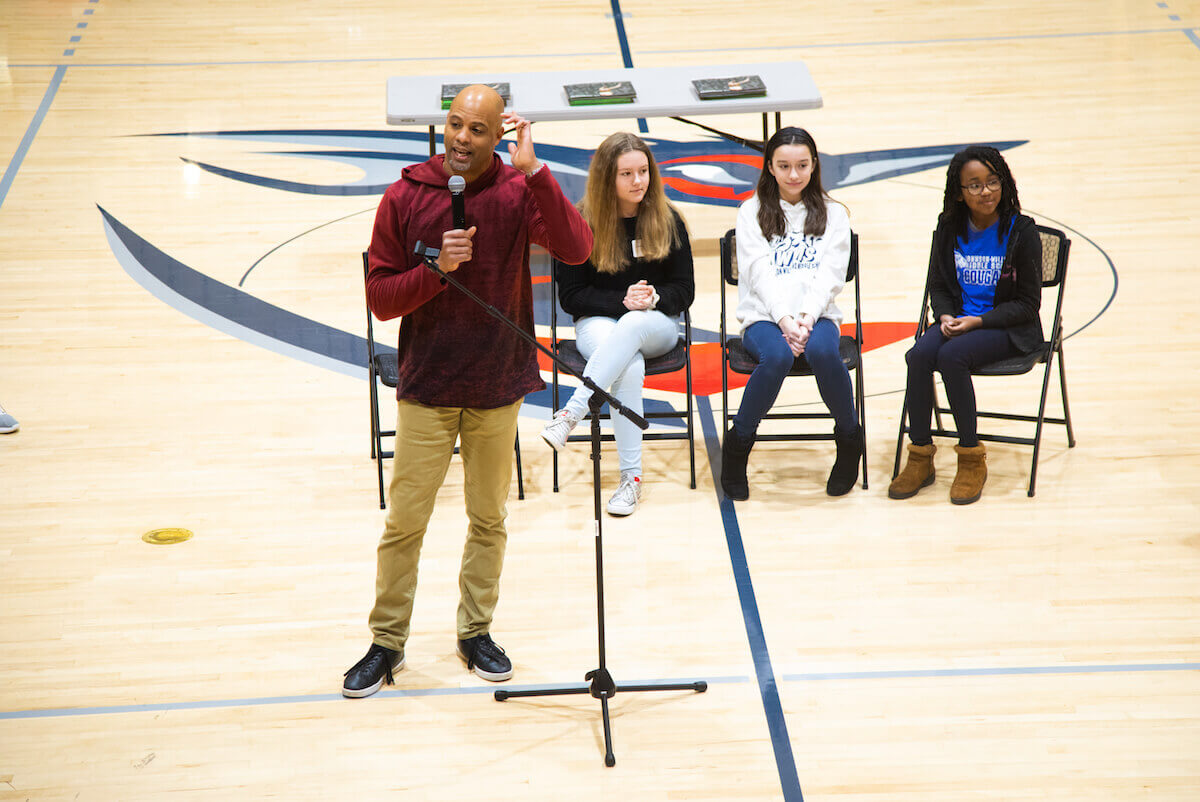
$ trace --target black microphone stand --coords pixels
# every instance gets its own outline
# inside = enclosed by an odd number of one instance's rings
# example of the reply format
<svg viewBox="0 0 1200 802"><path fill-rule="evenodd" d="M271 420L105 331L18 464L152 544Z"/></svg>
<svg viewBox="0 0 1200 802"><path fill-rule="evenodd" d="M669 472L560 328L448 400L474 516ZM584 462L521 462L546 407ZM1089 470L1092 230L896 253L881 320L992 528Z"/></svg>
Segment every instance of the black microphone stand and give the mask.
<svg viewBox="0 0 1200 802"><path fill-rule="evenodd" d="M494 697L497 701L525 697L589 694L600 701L605 744L605 765L612 768L616 761L613 751L608 700L619 692L683 691L703 692L707 690L707 681L666 684L617 685L606 664L602 526L600 482L600 439L599 410L606 401L615 414L621 414L643 430L648 428L647 421L627 407L588 377L575 372L572 368L501 312L468 289L452 276L441 269L436 260L440 251L417 242L415 252L429 269L466 296L557 364L562 371L574 376L593 392L589 402L591 425L590 430L594 511L596 586L598 625L598 667L584 675L591 684L574 687L537 688L522 690L495 690Z"/></svg>

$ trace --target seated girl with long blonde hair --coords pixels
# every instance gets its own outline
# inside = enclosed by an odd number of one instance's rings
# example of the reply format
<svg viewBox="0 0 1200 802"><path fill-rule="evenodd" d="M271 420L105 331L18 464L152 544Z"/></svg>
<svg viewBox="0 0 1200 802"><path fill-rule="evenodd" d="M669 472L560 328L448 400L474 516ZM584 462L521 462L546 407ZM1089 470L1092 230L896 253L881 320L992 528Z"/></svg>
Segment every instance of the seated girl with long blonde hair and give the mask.
<svg viewBox="0 0 1200 802"><path fill-rule="evenodd" d="M676 319L694 300L693 262L687 230L681 215L668 203L652 152L642 139L631 133L615 133L603 141L593 158L580 211L595 233L591 258L581 266L561 269L558 279L559 304L574 317L577 346L587 361L585 375L639 415L643 413L644 360L669 352L679 339ZM612 421L620 468L620 481L606 508L611 515L628 515L635 511L641 498L642 465L641 430L619 414ZM541 436L558 452L566 446L568 434L587 413L591 391L581 385L545 428Z"/></svg>

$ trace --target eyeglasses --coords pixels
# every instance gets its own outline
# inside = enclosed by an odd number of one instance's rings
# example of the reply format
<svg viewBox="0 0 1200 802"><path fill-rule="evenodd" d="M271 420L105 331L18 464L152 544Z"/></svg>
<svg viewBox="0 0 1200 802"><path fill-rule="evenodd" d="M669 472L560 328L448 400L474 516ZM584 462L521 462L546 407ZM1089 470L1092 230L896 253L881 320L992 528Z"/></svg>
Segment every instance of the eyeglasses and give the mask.
<svg viewBox="0 0 1200 802"><path fill-rule="evenodd" d="M974 182L968 185L961 185L961 188L967 191L970 195L975 196L981 195L985 186L989 191L996 192L1001 191L1002 183L1000 178L993 176L987 180L985 184Z"/></svg>

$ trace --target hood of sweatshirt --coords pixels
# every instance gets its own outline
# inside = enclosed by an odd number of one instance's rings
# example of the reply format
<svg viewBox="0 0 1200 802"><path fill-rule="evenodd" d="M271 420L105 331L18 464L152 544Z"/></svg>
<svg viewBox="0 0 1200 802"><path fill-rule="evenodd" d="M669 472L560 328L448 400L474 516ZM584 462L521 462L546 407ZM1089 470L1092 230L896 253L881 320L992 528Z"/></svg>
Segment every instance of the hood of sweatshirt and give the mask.
<svg viewBox="0 0 1200 802"><path fill-rule="evenodd" d="M444 154L437 154L426 161L406 167L402 170L402 178L407 181L436 188L447 189L449 176L444 167ZM504 163L497 154L493 153L491 165L476 179L467 183L464 193L466 197L470 197L494 183Z"/></svg>

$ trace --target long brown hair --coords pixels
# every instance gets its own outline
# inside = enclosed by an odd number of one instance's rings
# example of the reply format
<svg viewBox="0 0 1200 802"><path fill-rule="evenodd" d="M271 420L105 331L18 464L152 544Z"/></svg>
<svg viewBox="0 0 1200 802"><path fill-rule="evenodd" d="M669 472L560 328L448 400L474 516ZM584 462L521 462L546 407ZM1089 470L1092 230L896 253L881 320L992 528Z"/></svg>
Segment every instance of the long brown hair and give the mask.
<svg viewBox="0 0 1200 802"><path fill-rule="evenodd" d="M807 212L805 221L804 234L816 237L824 233L827 221L826 202L833 200L823 189L818 151L813 137L804 129L796 127L785 127L775 132L765 146L762 171L756 189L759 205L757 217L763 236L768 240L775 236L783 236L787 230L787 220L780 203L780 195L778 182L770 170L774 153L779 147L787 145L802 145L808 147L813 161L813 168L809 182L802 191L801 198Z"/></svg>
<svg viewBox="0 0 1200 802"><path fill-rule="evenodd" d="M667 200L653 154L641 138L632 133L618 132L607 137L596 150L590 165L584 197L579 205L581 213L593 230L594 240L591 261L596 270L603 273L618 273L630 263L625 230L619 211L616 189L617 160L626 153L636 151L643 153L648 160L649 178L646 192L637 210L636 237L639 241L641 258L648 260L660 260L667 257L672 246L679 243L673 210Z"/></svg>

